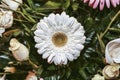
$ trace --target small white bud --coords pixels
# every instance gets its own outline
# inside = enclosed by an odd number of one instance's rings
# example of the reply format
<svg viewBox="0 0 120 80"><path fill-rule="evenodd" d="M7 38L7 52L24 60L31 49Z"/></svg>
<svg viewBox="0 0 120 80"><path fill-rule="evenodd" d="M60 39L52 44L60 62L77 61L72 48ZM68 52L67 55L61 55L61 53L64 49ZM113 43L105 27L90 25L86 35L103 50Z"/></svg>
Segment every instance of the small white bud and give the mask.
<svg viewBox="0 0 120 80"><path fill-rule="evenodd" d="M16 11L18 8L21 3L22 5L22 0L1 0L5 3L1 3L7 6L11 9Z"/></svg>
<svg viewBox="0 0 120 80"><path fill-rule="evenodd" d="M120 68L119 64L111 64L113 65L109 65L105 66L102 72L104 77L106 78L104 79L110 79L115 78L119 76L119 68Z"/></svg>
<svg viewBox="0 0 120 80"><path fill-rule="evenodd" d="M10 45L9 50L13 52L12 53L15 59L19 61L24 61L29 59L29 52L27 47L20 43L17 39L13 38L10 40Z"/></svg>

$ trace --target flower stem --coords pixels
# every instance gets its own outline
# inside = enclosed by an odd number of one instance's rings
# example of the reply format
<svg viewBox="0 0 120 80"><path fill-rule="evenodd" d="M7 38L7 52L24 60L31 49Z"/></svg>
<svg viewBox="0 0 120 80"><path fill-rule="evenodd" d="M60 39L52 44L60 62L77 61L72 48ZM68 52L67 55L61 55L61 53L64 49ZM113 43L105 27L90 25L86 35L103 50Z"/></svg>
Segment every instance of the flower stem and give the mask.
<svg viewBox="0 0 120 80"><path fill-rule="evenodd" d="M29 63L35 68L37 69L39 67L37 65L33 63L30 59L28 59Z"/></svg>
<svg viewBox="0 0 120 80"><path fill-rule="evenodd" d="M110 27L114 21L119 15L120 13L120 9L115 16L114 16L106 29L100 36L101 40L103 37L108 31Z"/></svg>

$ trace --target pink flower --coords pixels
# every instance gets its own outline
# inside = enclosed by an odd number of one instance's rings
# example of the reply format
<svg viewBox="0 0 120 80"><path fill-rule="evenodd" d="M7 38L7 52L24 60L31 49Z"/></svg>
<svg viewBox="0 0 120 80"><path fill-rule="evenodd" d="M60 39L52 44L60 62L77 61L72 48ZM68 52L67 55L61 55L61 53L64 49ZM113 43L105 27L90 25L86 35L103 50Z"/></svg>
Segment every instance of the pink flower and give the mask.
<svg viewBox="0 0 120 80"><path fill-rule="evenodd" d="M120 4L120 0L84 0L84 3L89 3L89 7L90 6L94 9L96 9L99 5L100 10L104 10L103 9L106 3L107 8L110 8L111 3L113 6L114 7L115 7Z"/></svg>

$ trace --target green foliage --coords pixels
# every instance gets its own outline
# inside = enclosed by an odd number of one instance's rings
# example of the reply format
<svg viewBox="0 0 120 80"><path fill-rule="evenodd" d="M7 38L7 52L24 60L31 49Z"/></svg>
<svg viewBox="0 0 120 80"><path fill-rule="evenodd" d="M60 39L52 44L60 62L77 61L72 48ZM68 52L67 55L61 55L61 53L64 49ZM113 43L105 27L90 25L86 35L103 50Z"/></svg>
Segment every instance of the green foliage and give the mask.
<svg viewBox="0 0 120 80"><path fill-rule="evenodd" d="M104 61L104 57L105 45L111 40L118 38L120 38L120 6L113 8L107 9L107 8L102 11L99 11L99 9L92 9L85 4L84 5L82 0L25 0L23 5L21 5L19 9L15 12L14 13L14 25L9 30L8 28L1 39L0 37L0 70L2 74L4 72L3 68L6 66L15 66L17 70L16 73L12 74L8 73L7 77L5 77L9 80L24 80L26 76L28 71L33 70L33 69L37 71L37 76L42 77L46 80L89 80L95 75L93 74L99 73L100 69L101 71L105 65ZM58 13L62 13L60 12L64 11L71 16L73 16L84 26L86 38L85 49L81 52L81 56L76 60L72 62L70 62L65 66L56 66L53 64L48 64L46 60L43 60L41 56L37 53L37 49L34 47L35 43L33 38L34 36L33 32L36 28L35 26L37 22L45 16L48 16L51 12ZM20 42L24 44L29 48L30 52L30 60L35 64L39 66L37 69L32 65L28 62L24 62L19 64L14 58L8 48L9 48L9 40L13 37L17 38ZM118 12L119 10L119 15L113 19L114 17ZM13 64L8 64L8 62L13 62ZM112 22L110 21L113 20Z"/></svg>

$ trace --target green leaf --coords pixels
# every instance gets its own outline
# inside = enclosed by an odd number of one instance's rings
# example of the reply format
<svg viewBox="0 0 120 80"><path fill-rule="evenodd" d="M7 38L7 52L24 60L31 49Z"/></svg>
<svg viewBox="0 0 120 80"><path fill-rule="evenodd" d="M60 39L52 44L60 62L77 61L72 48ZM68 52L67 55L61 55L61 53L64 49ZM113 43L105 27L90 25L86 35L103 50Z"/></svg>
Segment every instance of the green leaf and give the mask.
<svg viewBox="0 0 120 80"><path fill-rule="evenodd" d="M75 11L78 9L79 5L78 3L73 3L72 5L72 9Z"/></svg>

